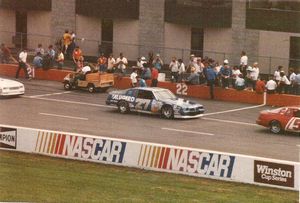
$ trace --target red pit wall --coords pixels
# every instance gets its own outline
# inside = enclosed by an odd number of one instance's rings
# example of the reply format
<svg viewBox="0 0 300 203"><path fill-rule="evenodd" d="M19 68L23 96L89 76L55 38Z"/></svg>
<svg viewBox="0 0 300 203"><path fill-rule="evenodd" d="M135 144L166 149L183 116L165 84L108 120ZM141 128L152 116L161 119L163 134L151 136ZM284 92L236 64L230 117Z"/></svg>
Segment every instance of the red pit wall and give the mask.
<svg viewBox="0 0 300 203"><path fill-rule="evenodd" d="M263 94L258 94L254 92L246 91L239 91L232 89L223 89L217 87L214 92L216 100L254 104L263 104ZM281 94L276 94L272 95L267 95L267 105L274 106L283 106L300 105L300 96ZM45 80L49 80L62 82L64 77L71 71L52 69L47 70L37 69L35 75L36 79ZM187 96L194 97L202 99L210 99L209 91L209 87L202 85L192 85L187 87ZM17 65L4 64L0 64L0 75L4 76L15 77ZM127 77L119 78L115 75L115 87L121 89L131 88L130 78ZM180 84L165 82L159 82L158 85L160 87L170 89L173 93L177 93ZM23 69L20 72L20 77L24 77ZM151 83L149 79L147 83L149 87Z"/></svg>

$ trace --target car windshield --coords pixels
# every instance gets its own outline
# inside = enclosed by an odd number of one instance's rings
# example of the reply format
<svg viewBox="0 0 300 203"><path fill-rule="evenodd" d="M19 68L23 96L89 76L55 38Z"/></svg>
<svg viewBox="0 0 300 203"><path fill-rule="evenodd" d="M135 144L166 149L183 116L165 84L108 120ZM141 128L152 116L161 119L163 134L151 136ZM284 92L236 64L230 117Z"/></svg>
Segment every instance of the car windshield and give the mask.
<svg viewBox="0 0 300 203"><path fill-rule="evenodd" d="M176 97L171 91L167 90L160 90L162 91L157 91L156 90L155 95L158 100L171 99L176 99Z"/></svg>

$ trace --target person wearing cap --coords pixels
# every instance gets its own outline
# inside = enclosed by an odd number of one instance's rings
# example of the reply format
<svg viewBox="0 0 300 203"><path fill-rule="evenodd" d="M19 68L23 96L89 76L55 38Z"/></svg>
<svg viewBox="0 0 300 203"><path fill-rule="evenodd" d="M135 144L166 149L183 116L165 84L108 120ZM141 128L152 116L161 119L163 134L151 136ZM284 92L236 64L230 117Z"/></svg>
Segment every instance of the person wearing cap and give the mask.
<svg viewBox="0 0 300 203"><path fill-rule="evenodd" d="M143 64L147 63L147 61L145 57L143 56L140 58L138 58L137 63L137 67L142 69L144 67Z"/></svg>
<svg viewBox="0 0 300 203"><path fill-rule="evenodd" d="M223 65L220 70L219 74L221 78L222 83L222 87L226 89L230 88L229 87L229 84L232 73L231 69L229 65L229 62L226 58L223 63Z"/></svg>
<svg viewBox="0 0 300 203"><path fill-rule="evenodd" d="M161 58L160 59L160 54L156 54L156 58L154 59L152 65L153 63L153 65L158 71L159 72L160 72L163 66L163 62Z"/></svg>
<svg viewBox="0 0 300 203"><path fill-rule="evenodd" d="M24 47L23 51L20 52L19 57L19 63L18 68L16 72L16 79L18 79L20 70L23 69L23 70L25 74L25 78L28 79L29 79L29 76L27 70L27 49L25 48Z"/></svg>
<svg viewBox="0 0 300 203"><path fill-rule="evenodd" d="M187 79L185 81L186 84L191 85L198 85L199 83L199 75L196 71L196 68L195 67L191 67L191 72Z"/></svg>

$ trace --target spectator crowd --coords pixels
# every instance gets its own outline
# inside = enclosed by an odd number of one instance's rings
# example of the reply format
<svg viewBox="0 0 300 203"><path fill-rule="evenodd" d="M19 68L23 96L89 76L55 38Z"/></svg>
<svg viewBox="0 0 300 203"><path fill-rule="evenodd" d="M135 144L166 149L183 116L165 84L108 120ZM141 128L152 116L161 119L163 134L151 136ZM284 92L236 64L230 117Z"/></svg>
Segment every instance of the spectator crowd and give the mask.
<svg viewBox="0 0 300 203"><path fill-rule="evenodd" d="M276 71L265 80L261 79L259 64L256 62L250 65L245 51L241 51L240 64L232 66L227 58L221 63L207 57L202 58L191 54L188 64L184 64L183 60L172 57L167 66L162 60L159 53L155 54L151 51L148 55L148 59L143 56L137 59L136 65L129 69L127 59L121 52L116 59L111 53L107 58L102 52L94 65L85 63L84 53L76 43L76 36L74 32L70 32L66 30L61 39L54 45L49 45L46 51L40 43L35 50L32 66L27 63L27 51L25 47L18 55L18 61L13 58L10 50L5 44L1 44L0 55L0 63L9 63L11 59L17 61L19 64L16 74L17 79L22 68L27 79L30 79L33 75L28 74L34 72L29 69L41 68L46 69L50 67L55 67L62 69L65 59L70 59L74 62L73 70L80 73L87 65L94 71L113 73L117 74L121 77L125 75L130 70L131 87L140 86L147 86L146 80L151 80L151 86L156 88L158 81L159 74L166 68L171 74L171 82L178 83L185 83L189 85L206 85L210 87L210 93L211 99L214 99L214 87L217 86L226 89L233 88L239 91L245 90L254 91L260 94L265 91L269 94L280 93L300 95L300 69L289 68L287 74L284 70L282 66L278 66Z"/></svg>

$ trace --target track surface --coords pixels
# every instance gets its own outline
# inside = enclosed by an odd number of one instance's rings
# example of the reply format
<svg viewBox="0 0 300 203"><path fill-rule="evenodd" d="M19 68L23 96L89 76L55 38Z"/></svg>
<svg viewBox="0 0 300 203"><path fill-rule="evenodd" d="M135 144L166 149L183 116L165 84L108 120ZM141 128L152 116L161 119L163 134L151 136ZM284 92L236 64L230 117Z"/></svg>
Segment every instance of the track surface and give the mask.
<svg viewBox="0 0 300 203"><path fill-rule="evenodd" d="M156 116L133 113L122 115L117 112L116 108L106 106L105 102L107 95L106 93L97 93L91 94L83 90L78 90L67 92L63 89L63 85L57 82L36 80L32 81L20 80L25 84L26 92L24 96L17 98L0 98L0 123L8 125L36 128L94 135L166 144L187 147L250 155L293 161L299 161L299 154L300 136L293 134L274 135L269 133L268 129L255 124L255 121L260 111L272 107L264 106L252 106L247 104L222 102L218 101L202 100L192 99L204 105L207 114L202 118L187 120L166 120Z"/></svg>

